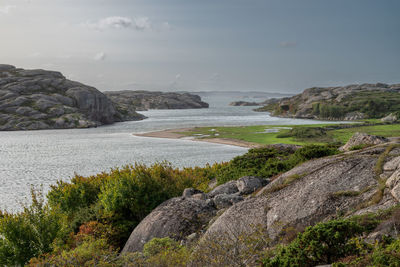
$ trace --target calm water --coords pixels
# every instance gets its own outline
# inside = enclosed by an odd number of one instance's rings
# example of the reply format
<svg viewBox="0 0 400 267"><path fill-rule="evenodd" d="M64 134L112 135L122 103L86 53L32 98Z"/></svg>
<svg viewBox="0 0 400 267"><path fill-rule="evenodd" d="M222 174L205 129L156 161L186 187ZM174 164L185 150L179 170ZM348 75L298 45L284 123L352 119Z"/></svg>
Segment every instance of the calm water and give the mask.
<svg viewBox="0 0 400 267"><path fill-rule="evenodd" d="M247 149L238 147L185 140L179 140L139 137L131 134L136 133L175 128L198 126L236 125L289 124L319 123L315 121L295 120L269 117L266 113L253 112L251 107L224 107L196 110L156 110L141 112L150 119L137 122L127 122L91 129L52 130L42 131L10 132L0 132L0 209L17 210L19 206L18 202L23 201L29 194L30 185L44 185L45 191L58 180L69 180L75 173L86 176L108 170L112 168L136 162L149 164L159 161L167 160L177 167L190 166L202 166L208 163L227 161L238 155L245 153Z"/></svg>

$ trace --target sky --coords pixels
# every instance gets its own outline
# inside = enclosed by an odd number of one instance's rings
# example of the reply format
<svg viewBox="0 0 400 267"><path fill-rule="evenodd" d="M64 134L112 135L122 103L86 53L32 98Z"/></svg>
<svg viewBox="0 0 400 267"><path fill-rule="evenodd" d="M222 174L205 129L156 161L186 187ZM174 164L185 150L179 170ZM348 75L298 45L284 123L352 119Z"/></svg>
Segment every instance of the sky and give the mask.
<svg viewBox="0 0 400 267"><path fill-rule="evenodd" d="M180 0L0 0L0 63L31 69L44 69L61 71L67 78L94 86L102 91L129 89L135 90L194 91L254 91L295 93L314 86L337 86L358 83L400 83L400 0Z"/></svg>

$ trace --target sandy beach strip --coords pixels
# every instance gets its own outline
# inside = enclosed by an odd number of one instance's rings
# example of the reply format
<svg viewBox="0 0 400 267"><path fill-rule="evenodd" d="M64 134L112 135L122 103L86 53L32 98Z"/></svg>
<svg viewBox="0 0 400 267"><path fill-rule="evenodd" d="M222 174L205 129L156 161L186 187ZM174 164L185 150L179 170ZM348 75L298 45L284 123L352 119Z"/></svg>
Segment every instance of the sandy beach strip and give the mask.
<svg viewBox="0 0 400 267"><path fill-rule="evenodd" d="M179 139L183 139L187 140L205 142L237 146L241 147L250 148L260 147L260 144L253 143L245 141L226 138L202 138L191 136L187 136L181 132L189 132L195 130L192 128L180 128L178 129L171 129L160 131L150 132L146 133L134 134L135 136L146 137L160 138Z"/></svg>

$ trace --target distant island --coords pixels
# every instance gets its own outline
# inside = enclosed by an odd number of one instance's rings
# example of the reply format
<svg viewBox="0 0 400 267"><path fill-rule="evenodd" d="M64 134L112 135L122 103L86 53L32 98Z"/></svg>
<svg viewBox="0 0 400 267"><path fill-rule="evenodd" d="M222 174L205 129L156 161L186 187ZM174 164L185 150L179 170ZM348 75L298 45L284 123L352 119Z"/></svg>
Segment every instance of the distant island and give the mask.
<svg viewBox="0 0 400 267"><path fill-rule="evenodd" d="M170 92L146 91L138 90L139 91L125 90L123 91L112 91L104 92L107 97L112 101L120 112L124 114L128 112L129 114L132 109L139 111L142 111L152 109L189 109L208 108L209 104L202 101L200 96L184 92L180 93Z"/></svg>
<svg viewBox="0 0 400 267"><path fill-rule="evenodd" d="M233 106L258 106L262 105L261 103L255 102L239 101L234 101L232 102L228 105Z"/></svg>
<svg viewBox="0 0 400 267"><path fill-rule="evenodd" d="M0 131L29 130L54 129L83 128L95 127L122 121L133 121L145 119L144 115L137 113L136 110L163 109L207 108L208 104L202 101L199 96L187 93L170 93L139 91L101 92L95 88L78 82L69 80L59 72L42 70L27 70L10 65L0 64Z"/></svg>
<svg viewBox="0 0 400 267"><path fill-rule="evenodd" d="M351 85L340 87L315 87L307 89L302 93L291 97L283 98L278 101L268 103L263 107L256 110L259 111L270 111L273 116L297 118L333 120L354 120L378 118L382 118L388 121L392 121L397 119L400 108L400 84L394 84L390 85L382 83L371 84Z"/></svg>
<svg viewBox="0 0 400 267"><path fill-rule="evenodd" d="M268 105L273 103L277 103L279 100L279 98L271 98L261 102L256 102L238 101L234 101L229 104L231 106L261 106Z"/></svg>

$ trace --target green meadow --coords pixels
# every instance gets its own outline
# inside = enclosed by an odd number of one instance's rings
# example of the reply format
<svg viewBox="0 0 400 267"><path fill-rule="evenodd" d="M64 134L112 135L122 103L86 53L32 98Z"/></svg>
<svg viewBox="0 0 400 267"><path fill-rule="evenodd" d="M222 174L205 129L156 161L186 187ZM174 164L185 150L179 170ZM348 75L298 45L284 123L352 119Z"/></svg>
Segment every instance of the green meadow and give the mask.
<svg viewBox="0 0 400 267"><path fill-rule="evenodd" d="M198 139L217 138L224 138L245 141L264 145L280 143L304 145L307 144L333 144L331 143L341 144L346 143L351 136L357 132L363 132L374 135L389 137L400 136L400 124L378 124L374 125L352 124L350 128L339 128L343 125L337 124L315 124L311 125L269 125L249 126L227 127L198 127L194 128L190 131L178 133L198 138Z"/></svg>

